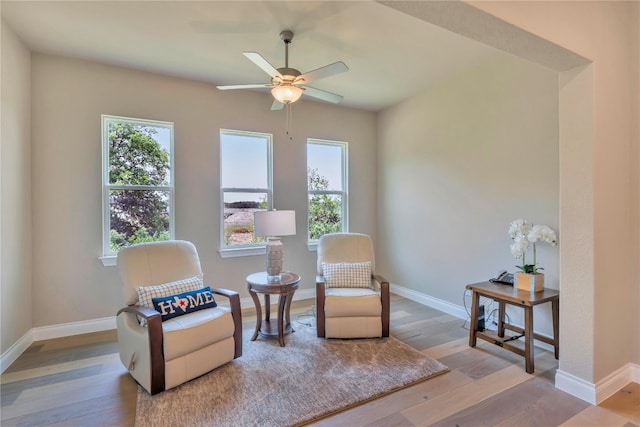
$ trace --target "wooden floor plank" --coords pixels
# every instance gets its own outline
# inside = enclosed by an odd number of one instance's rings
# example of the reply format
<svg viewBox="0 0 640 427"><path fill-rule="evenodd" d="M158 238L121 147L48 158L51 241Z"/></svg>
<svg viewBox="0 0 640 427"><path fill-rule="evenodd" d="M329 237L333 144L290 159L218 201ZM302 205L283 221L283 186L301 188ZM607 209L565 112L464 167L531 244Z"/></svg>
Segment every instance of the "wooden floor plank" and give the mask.
<svg viewBox="0 0 640 427"><path fill-rule="evenodd" d="M481 402L495 395L527 380L531 377L520 368L515 366L510 366L506 368L437 397L403 411L402 414L417 426L430 426L470 406Z"/></svg>
<svg viewBox="0 0 640 427"><path fill-rule="evenodd" d="M118 359L118 356L112 353L104 355L55 364L36 367L7 373L3 373L0 377L0 381L3 385L12 383L18 381L22 381L54 374L66 372L91 366L100 365Z"/></svg>
<svg viewBox="0 0 640 427"><path fill-rule="evenodd" d="M601 403L601 407L610 411L611 412L621 414L636 424L640 425L640 384L636 383L629 383L624 387L608 399Z"/></svg>
<svg viewBox="0 0 640 427"><path fill-rule="evenodd" d="M603 408L599 406L590 406L567 420L560 425L560 427L600 427L604 426L609 427L627 427L631 421L623 415L615 413L608 409Z"/></svg>
<svg viewBox="0 0 640 427"><path fill-rule="evenodd" d="M543 426L556 426L578 411L590 406L585 402L569 396L562 396L563 392L556 390L552 382L543 376L533 376L527 380L475 405L470 406L461 411L434 424L439 427L454 425L512 426L538 425ZM476 420L482 420L479 424Z"/></svg>
<svg viewBox="0 0 640 427"><path fill-rule="evenodd" d="M446 342L442 344L426 348L422 352L436 359L440 359L447 356L451 355L464 350L468 349L468 339L466 336L461 338Z"/></svg>
<svg viewBox="0 0 640 427"><path fill-rule="evenodd" d="M549 351L536 348L534 376L524 373L524 358L482 340L474 349L468 347L468 323L449 315L396 295L391 296L391 335L449 366L450 372L316 422L315 426L413 427L422 425L479 426L485 425L514 426L538 425L640 427L639 384L632 383L612 396L600 406L592 406L553 387L558 362ZM134 426L137 385L119 360L116 331L105 332L34 342L0 377L0 423L3 427L16 426ZM310 324L314 315L314 300L293 301L291 312L293 325ZM244 331L251 331L255 326L255 310L245 309L242 314ZM271 313L277 312L274 304Z"/></svg>
<svg viewBox="0 0 640 427"><path fill-rule="evenodd" d="M396 413L401 414L402 411L436 398L451 391L470 384L473 380L459 372L449 372L394 393L382 399L377 399L311 425L319 427L340 427L345 425L345 416L352 426L361 426L373 424L380 419L385 419ZM403 414L399 419L406 419L410 422Z"/></svg>

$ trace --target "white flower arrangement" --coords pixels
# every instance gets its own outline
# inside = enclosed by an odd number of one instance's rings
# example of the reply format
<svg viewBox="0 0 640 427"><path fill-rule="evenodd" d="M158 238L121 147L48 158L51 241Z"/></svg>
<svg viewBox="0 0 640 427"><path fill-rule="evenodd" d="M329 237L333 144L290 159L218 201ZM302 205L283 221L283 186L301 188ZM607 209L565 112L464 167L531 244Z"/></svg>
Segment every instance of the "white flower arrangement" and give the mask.
<svg viewBox="0 0 640 427"><path fill-rule="evenodd" d="M515 259L522 259L522 266L515 266L525 273L535 274L540 270L544 269L536 266L536 242L545 242L554 247L557 243L556 233L550 227L542 225L536 225L530 226L524 219L517 219L511 222L509 229L509 234L513 242L510 246L511 252ZM529 243L532 243L533 253L533 264L526 264L526 253L529 247Z"/></svg>

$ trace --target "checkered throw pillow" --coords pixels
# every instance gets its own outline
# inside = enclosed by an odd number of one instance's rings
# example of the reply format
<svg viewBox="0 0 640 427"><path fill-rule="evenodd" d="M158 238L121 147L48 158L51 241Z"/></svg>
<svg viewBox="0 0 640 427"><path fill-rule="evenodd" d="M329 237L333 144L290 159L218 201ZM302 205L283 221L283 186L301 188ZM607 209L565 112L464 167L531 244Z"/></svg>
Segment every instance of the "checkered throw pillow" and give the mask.
<svg viewBox="0 0 640 427"><path fill-rule="evenodd" d="M325 283L327 287L356 288L371 288L372 262L364 262L348 263L344 262L340 263L322 263L323 275L325 279Z"/></svg>
<svg viewBox="0 0 640 427"><path fill-rule="evenodd" d="M138 305L150 308L154 308L152 300L154 298L158 298L200 289L204 287L203 278L200 274L190 278L158 285L150 286L141 286L137 288L138 298Z"/></svg>

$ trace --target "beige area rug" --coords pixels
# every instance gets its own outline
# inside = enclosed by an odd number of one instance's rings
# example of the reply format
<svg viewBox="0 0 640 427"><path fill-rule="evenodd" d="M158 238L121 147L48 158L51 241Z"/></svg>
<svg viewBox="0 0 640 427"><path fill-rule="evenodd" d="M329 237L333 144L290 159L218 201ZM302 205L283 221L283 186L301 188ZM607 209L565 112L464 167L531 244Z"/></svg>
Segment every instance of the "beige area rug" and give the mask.
<svg viewBox="0 0 640 427"><path fill-rule="evenodd" d="M259 338L254 342L248 341L254 330L243 329L243 356L203 376L170 390L151 396L139 386L135 423L136 427L159 426L222 426L245 427L251 426L274 427L303 425L448 371L447 367L394 338L354 340L332 340L318 339L315 335L315 324L311 318L310 323L293 322L296 332L286 337L286 347L280 347L275 339Z"/></svg>

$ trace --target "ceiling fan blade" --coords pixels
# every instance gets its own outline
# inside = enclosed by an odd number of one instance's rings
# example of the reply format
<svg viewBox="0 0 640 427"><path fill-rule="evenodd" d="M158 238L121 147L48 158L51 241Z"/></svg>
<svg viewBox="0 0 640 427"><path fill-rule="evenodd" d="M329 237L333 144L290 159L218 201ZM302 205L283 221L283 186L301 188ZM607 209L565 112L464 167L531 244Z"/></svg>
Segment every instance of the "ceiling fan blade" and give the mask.
<svg viewBox="0 0 640 427"><path fill-rule="evenodd" d="M257 88L270 87L273 85L269 84L263 84L247 84L231 85L227 85L217 86L217 89L221 90L242 89L248 89Z"/></svg>
<svg viewBox="0 0 640 427"><path fill-rule="evenodd" d="M281 73L274 67L263 57L259 53L255 52L243 52L244 55L253 62L260 68L264 71L272 78L278 77L282 79L283 77Z"/></svg>
<svg viewBox="0 0 640 427"><path fill-rule="evenodd" d="M306 83L328 77L341 73L348 71L350 69L343 62L339 61L329 65L310 71L299 76L295 79L295 83Z"/></svg>
<svg viewBox="0 0 640 427"><path fill-rule="evenodd" d="M271 107L271 110L274 111L282 110L285 106L287 104L282 103L275 99Z"/></svg>
<svg viewBox="0 0 640 427"><path fill-rule="evenodd" d="M343 100L343 96L336 94L323 90L307 86L303 86L304 92L307 95L329 102L334 103L339 103Z"/></svg>

